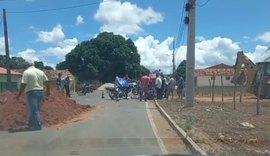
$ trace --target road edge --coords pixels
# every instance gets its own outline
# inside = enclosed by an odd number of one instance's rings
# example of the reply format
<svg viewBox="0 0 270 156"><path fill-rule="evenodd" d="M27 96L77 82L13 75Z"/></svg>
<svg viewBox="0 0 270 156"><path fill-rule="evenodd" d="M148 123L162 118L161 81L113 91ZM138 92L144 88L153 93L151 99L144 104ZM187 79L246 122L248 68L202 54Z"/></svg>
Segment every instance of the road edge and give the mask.
<svg viewBox="0 0 270 156"><path fill-rule="evenodd" d="M179 127L176 123L166 112L158 103L155 99L154 102L159 111L165 118L168 122L169 124L176 132L180 137L183 137L185 143L187 143L190 148L191 146L191 150L194 152L203 156L207 156L207 153L198 146L187 134L183 129Z"/></svg>
<svg viewBox="0 0 270 156"><path fill-rule="evenodd" d="M149 105L146 101L145 104L148 118L153 132L156 138L160 148L163 154L168 154L168 152L164 144L164 143L160 137L157 131L157 128L154 122L152 114L149 109Z"/></svg>

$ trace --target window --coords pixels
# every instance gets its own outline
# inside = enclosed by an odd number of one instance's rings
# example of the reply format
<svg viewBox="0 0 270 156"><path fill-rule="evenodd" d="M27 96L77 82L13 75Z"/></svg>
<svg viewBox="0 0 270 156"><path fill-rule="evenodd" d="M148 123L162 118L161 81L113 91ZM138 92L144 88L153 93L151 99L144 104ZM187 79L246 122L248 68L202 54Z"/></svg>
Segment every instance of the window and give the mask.
<svg viewBox="0 0 270 156"><path fill-rule="evenodd" d="M230 80L230 76L226 76L226 80Z"/></svg>

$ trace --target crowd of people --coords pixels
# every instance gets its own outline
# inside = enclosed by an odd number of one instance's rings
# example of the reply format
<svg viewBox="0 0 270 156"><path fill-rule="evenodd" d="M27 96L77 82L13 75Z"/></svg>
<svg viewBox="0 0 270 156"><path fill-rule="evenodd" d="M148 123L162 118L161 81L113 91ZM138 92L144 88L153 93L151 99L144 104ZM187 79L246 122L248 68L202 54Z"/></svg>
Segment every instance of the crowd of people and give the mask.
<svg viewBox="0 0 270 156"><path fill-rule="evenodd" d="M156 99L160 99L164 98L169 99L169 97L173 98L174 94L175 88L177 88L177 93L178 97L182 99L184 95L184 90L185 86L184 79L182 76L178 76L178 74L175 79L173 75L164 76L162 73L151 73L153 74L145 75L141 76L140 80L139 81L141 89L141 95L144 100L153 98L152 96L156 97Z"/></svg>

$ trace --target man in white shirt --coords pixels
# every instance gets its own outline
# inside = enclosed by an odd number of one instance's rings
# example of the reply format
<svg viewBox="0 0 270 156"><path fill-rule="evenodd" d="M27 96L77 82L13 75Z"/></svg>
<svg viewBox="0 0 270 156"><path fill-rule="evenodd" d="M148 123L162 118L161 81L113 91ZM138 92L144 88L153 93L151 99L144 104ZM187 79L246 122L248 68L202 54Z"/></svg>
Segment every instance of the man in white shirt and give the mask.
<svg viewBox="0 0 270 156"><path fill-rule="evenodd" d="M162 88L161 90L162 86L162 80L160 75L158 74L156 74L157 77L155 82L157 93L157 99L162 99Z"/></svg>
<svg viewBox="0 0 270 156"><path fill-rule="evenodd" d="M25 90L27 98L28 111L29 117L28 126L29 130L41 130L40 110L41 103L43 99L44 93L44 84L46 87L46 92L48 97L50 94L50 87L48 83L45 82L49 80L48 79L44 72L36 68L35 68L33 63L29 63L30 67L26 69L23 73L20 89L18 96L17 94L17 99L19 99L23 91Z"/></svg>

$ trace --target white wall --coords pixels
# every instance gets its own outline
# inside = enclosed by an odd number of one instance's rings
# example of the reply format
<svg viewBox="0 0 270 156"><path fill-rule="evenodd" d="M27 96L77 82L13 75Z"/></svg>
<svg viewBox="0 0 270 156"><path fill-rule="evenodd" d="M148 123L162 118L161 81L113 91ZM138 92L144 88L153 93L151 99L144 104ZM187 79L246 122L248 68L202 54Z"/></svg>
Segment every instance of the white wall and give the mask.
<svg viewBox="0 0 270 156"><path fill-rule="evenodd" d="M211 76L200 76L198 77L197 78L197 87L204 87L208 86L206 87L210 86L209 81L210 79L212 84L213 82L213 80L211 80ZM231 78L229 80L226 80L226 76L223 76L223 86L233 86L233 83L231 83L231 79L234 77L232 76L227 76ZM215 86L221 86L221 76L216 76L215 79Z"/></svg>

